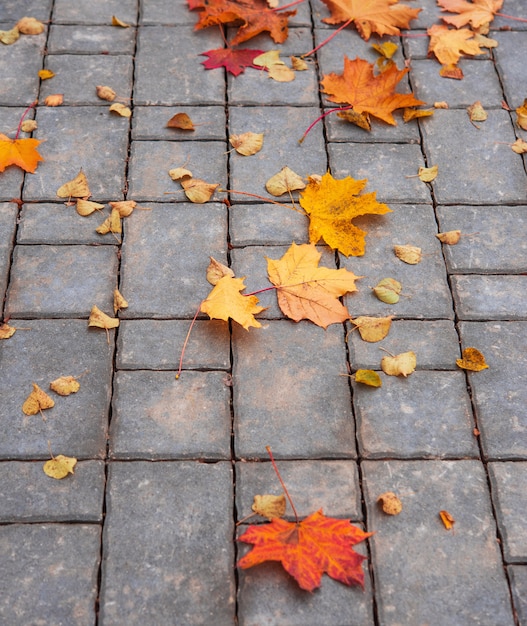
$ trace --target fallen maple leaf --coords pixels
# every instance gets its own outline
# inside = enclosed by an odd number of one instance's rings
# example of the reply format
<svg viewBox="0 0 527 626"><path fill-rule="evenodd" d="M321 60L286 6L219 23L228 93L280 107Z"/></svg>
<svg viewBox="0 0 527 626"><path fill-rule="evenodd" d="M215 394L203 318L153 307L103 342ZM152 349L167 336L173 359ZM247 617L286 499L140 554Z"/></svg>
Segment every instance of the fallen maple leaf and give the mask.
<svg viewBox="0 0 527 626"><path fill-rule="evenodd" d="M19 167L27 172L34 173L38 165L38 161L44 161L43 157L38 153L37 148L42 141L33 138L11 139L5 135L0 133L0 172L3 172L9 165L14 165Z"/></svg>
<svg viewBox="0 0 527 626"><path fill-rule="evenodd" d="M342 74L331 73L324 76L321 83L324 93L328 95L328 99L333 102L351 104L355 112L369 114L391 125L397 125L392 113L396 109L421 105L423 101L416 99L412 93L406 94L395 93L395 88L402 78L408 73L409 69L398 70L394 64L378 75L374 75L374 65L363 59L358 58L351 60L344 55L344 69Z"/></svg>
<svg viewBox="0 0 527 626"><path fill-rule="evenodd" d="M347 308L337 299L341 296L357 290L355 282L359 277L344 268L334 269L323 267L318 267L321 255L313 244L296 245L294 242L280 260L267 259L269 280L277 287L278 304L285 315L297 322L303 319L307 319L324 328L333 323L338 323L350 318Z"/></svg>
<svg viewBox="0 0 527 626"><path fill-rule="evenodd" d="M202 63L206 69L214 69L223 67L234 76L237 76L244 72L247 67L258 68L253 62L254 58L262 54L263 50L249 49L235 49L229 47L211 50L200 54L209 58Z"/></svg>
<svg viewBox="0 0 527 626"><path fill-rule="evenodd" d="M308 215L310 220L309 235L311 243L316 243L322 238L330 247L338 250L347 256L362 256L365 251L365 241L364 237L367 233L353 224L352 220L358 216L376 214L384 214L392 211L387 205L376 201L376 191L359 195L367 183L367 179L356 180L349 176L343 179L337 180L328 172L318 181L310 178L309 183L300 196L300 204Z"/></svg>
<svg viewBox="0 0 527 626"><path fill-rule="evenodd" d="M253 295L242 295L241 293L245 288L243 278L236 278L225 274L216 284L208 296L200 305L200 310L208 315L212 319L221 319L226 321L230 318L237 322L247 330L252 326L258 328L262 326L254 317L254 315L266 309L258 305L258 298Z"/></svg>
<svg viewBox="0 0 527 626"><path fill-rule="evenodd" d="M294 577L301 589L312 591L320 586L322 574L326 573L331 577L347 585L357 584L364 588L364 575L362 564L366 557L355 552L352 547L373 534L364 532L347 520L325 517L320 509L300 522L291 522L281 519L274 519L268 524L249 527L239 540L254 545L251 551L239 560L238 564L243 570L267 561L279 561L287 572Z"/></svg>
<svg viewBox="0 0 527 626"><path fill-rule="evenodd" d="M400 28L408 28L411 20L416 19L421 9L414 9L403 4L399 4L397 0L323 0L331 13L331 17L321 20L329 24L336 24L349 21L353 21L360 34L366 41L372 33L380 35L400 35Z"/></svg>
<svg viewBox="0 0 527 626"><path fill-rule="evenodd" d="M445 22L453 25L457 28L470 24L473 28L477 29L487 25L494 19L494 15L501 9L504 0L475 0L471 1L463 0L437 0L438 5L442 8L442 11L448 11L459 14L457 16L445 15L441 15L441 19Z"/></svg>
<svg viewBox="0 0 527 626"><path fill-rule="evenodd" d="M437 59L443 66L440 72L441 76L460 79L464 77L461 69L457 67L457 63L463 55L478 55L484 52L481 48L478 42L474 39L475 35L471 30L464 28L458 30L450 29L443 25L436 24L429 28L427 32L430 38L428 52L428 56L434 54Z"/></svg>

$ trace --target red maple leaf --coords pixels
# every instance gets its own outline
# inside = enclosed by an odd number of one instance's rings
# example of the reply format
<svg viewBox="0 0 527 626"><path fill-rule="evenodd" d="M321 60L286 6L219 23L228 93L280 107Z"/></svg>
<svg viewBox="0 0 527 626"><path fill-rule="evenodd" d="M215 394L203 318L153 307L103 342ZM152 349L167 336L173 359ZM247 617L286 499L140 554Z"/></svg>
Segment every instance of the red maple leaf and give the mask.
<svg viewBox="0 0 527 626"><path fill-rule="evenodd" d="M371 535L352 525L349 521L324 516L321 509L299 522L291 522L276 518L269 523L250 527L239 539L244 542L254 544L253 549L238 561L238 566L245 569L269 560L281 562L285 570L294 577L302 589L312 591L320 586L321 578L324 572L333 578L347 585L357 584L364 588L364 575L362 564L366 557L355 552L352 546L362 541Z"/></svg>
<svg viewBox="0 0 527 626"><path fill-rule="evenodd" d="M236 76L244 72L245 68L250 67L261 70L263 68L253 65L253 59L264 52L262 50L246 49L234 49L230 48L222 48L208 51L201 54L209 58L202 63L206 69L213 69L225 67L227 71Z"/></svg>

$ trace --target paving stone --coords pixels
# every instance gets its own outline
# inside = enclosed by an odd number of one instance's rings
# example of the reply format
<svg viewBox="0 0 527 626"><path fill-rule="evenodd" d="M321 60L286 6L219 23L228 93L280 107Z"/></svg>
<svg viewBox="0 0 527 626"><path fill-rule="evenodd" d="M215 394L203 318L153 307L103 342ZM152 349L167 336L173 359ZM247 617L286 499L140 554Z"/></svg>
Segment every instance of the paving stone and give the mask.
<svg viewBox="0 0 527 626"><path fill-rule="evenodd" d="M1 522L102 522L102 516L105 478L104 473L104 463L100 461L81 461L76 464L73 475L64 480L54 480L43 474L43 462L32 463L26 462L9 461L0 463L0 497L2 501ZM55 456L60 452L54 451Z"/></svg>
<svg viewBox="0 0 527 626"><path fill-rule="evenodd" d="M72 4L67 0L55 0L53 18L55 23L90 24L97 24L110 25L112 16L114 15L124 22L132 25L136 23L137 15L137 0L92 0L77 4Z"/></svg>
<svg viewBox="0 0 527 626"><path fill-rule="evenodd" d="M42 21L48 20L50 16L52 0L4 0L0 6L0 22L16 22L24 16L32 16Z"/></svg>
<svg viewBox="0 0 527 626"><path fill-rule="evenodd" d="M505 204L513 202L525 202L525 173L521 162L513 151L505 149L501 142L512 143L516 140L509 115L505 110L491 110L486 121L479 124L477 129L470 121L465 110L437 110L432 118L428 118L422 126L424 147L429 165L438 165L439 171L438 177L431 183L437 202L441 204ZM463 146L463 150L451 150L454 145Z"/></svg>
<svg viewBox="0 0 527 626"><path fill-rule="evenodd" d="M226 141L226 119L224 107L216 106L182 106L174 107L136 106L133 113L132 130L132 140L160 140L183 141L212 140ZM168 122L176 113L186 113L191 119L195 126L194 131L188 131L166 127Z"/></svg>
<svg viewBox="0 0 527 626"><path fill-rule="evenodd" d="M378 200L382 202L399 202L403 203L416 202L430 203L431 197L427 184L421 182L417 176L418 168L425 165L420 146L407 144L384 144L380 150L377 144L329 143L328 148L330 168L333 176L340 179L349 176L358 179L368 179L367 191L376 191Z"/></svg>
<svg viewBox="0 0 527 626"><path fill-rule="evenodd" d="M168 172L172 168L185 166L192 171L194 177L202 179L209 183L218 184L223 188L227 181L227 167L226 146L225 142L211 142L135 141L132 145L129 172L130 185L128 196L138 201L188 202L180 184L171 179ZM212 197L212 201L222 199L224 195L217 190Z"/></svg>
<svg viewBox="0 0 527 626"><path fill-rule="evenodd" d="M231 245L236 246L261 245L290 245L293 240L296 244L308 243L308 222L305 216L291 205L289 207L270 204L232 204L229 211L230 225Z"/></svg>
<svg viewBox="0 0 527 626"><path fill-rule="evenodd" d="M131 95L133 71L133 56L115 55L53 54L46 57L46 68L51 70L56 74L53 78L42 82L40 93L40 98L42 102L50 95L59 93L64 95L64 105L98 105L108 110L111 103L99 98L96 93L96 85L109 85L115 90L119 98L128 102ZM108 113L109 118L120 117L117 113Z"/></svg>
<svg viewBox="0 0 527 626"><path fill-rule="evenodd" d="M308 322L296 324L287 320L267 321L263 328L247 331L237 325L233 327L233 401L236 456L243 458L266 458L265 446L270 445L276 458L353 458L355 454L354 431L348 380L340 374L346 373L346 361L341 326L331 326L325 331Z"/></svg>
<svg viewBox="0 0 527 626"><path fill-rule="evenodd" d="M109 314L113 306L113 291L117 286L117 271L118 263L116 251L112 246L40 246L16 246L13 258L12 278L8 293L7 310L11 317L88 317L94 304Z"/></svg>
<svg viewBox="0 0 527 626"><path fill-rule="evenodd" d="M522 54L520 52L524 46L525 36L524 32L493 32L491 36L499 43L495 50L496 66L501 78L506 99L509 106L514 109L522 105L525 97L524 91L522 89L527 80L527 69L521 61ZM524 6L518 11L518 15L522 15L526 12Z"/></svg>
<svg viewBox="0 0 527 626"><path fill-rule="evenodd" d="M201 302L212 289L206 278L206 270L211 255L219 261L226 264L226 208L214 202L206 205L182 204L151 205L153 211L136 211L126 226L126 233L122 251L121 278L120 290L129 302L129 308L121 312L123 318L157 317L162 318L192 318Z"/></svg>
<svg viewBox="0 0 527 626"><path fill-rule="evenodd" d="M481 432L481 442L486 457L496 459L527 459L527 441L525 435L527 428L527 415L525 409L527 401L527 373L527 324L523 322L460 322L460 333L463 348L475 347L483 353L489 368L482 371L468 374L478 422L478 428Z"/></svg>
<svg viewBox="0 0 527 626"><path fill-rule="evenodd" d="M458 337L453 322L449 320L429 320L425 321L409 320L393 320L388 336L380 342L371 343L362 340L358 331L354 325L350 325L350 330L347 335L348 344L350 351L350 360L353 370L360 369L380 369L381 358L387 354L380 351L381 347L393 354L397 354L411 350L415 352L418 370L453 370L457 369L455 362L461 356Z"/></svg>
<svg viewBox="0 0 527 626"><path fill-rule="evenodd" d="M453 319L453 314L450 291L446 279L446 274L439 242L435 236L437 229L432 207L428 205L401 205L389 204L393 212L380 216L373 216L356 221L357 225L366 230L366 254L361 257L342 257L341 266L364 278L357 282L358 291L345 296L345 303L353 317L361 315L376 315L381 316L394 315L399 318L406 317L419 319L428 318L440 318ZM374 296L372 289L380 280L389 276L401 282L403 288L399 302L394 305L383 303ZM393 251L393 245L410 244L421 248L423 255L421 262L416 265L410 265L398 260ZM376 188L372 185L367 185L365 193Z"/></svg>
<svg viewBox="0 0 527 626"><path fill-rule="evenodd" d="M112 26L95 26L59 25L53 24L50 28L48 43L48 54L74 53L79 54L134 54L136 31L132 28L116 28ZM48 61L54 63L53 58ZM124 98L124 93L119 95Z"/></svg>
<svg viewBox="0 0 527 626"><path fill-rule="evenodd" d="M358 521L362 520L361 495L356 461L346 460L315 461L279 461L278 466L280 474L290 493L299 517L303 518L320 509L328 516ZM241 519L250 514L254 496L258 494L279 494L283 492L271 464L266 462L243 462L236 464L236 500L237 518ZM288 502L285 518L291 521L295 519L289 503ZM244 523L251 524L263 521L262 517L254 517Z"/></svg>
<svg viewBox="0 0 527 626"><path fill-rule="evenodd" d="M225 100L224 72L206 71L201 65L204 59L196 53L196 49L205 51L221 47L222 41L219 33L215 28L212 33L205 30L194 32L186 26L177 27L159 26L143 27L139 32L135 72L134 103L141 105L163 104L167 105L212 104L223 104Z"/></svg>
<svg viewBox="0 0 527 626"><path fill-rule="evenodd" d="M140 369L165 370L178 370L181 354L190 325L189 320L124 320L120 325L117 343L117 369L135 370ZM230 338L228 326L223 320L197 320L192 328L183 359L183 368L188 369L228 369L230 365Z"/></svg>
<svg viewBox="0 0 527 626"><path fill-rule="evenodd" d="M464 320L518 320L527 319L527 312L525 305L524 293L527 286L527 275L455 275L450 278L458 317Z"/></svg>
<svg viewBox="0 0 527 626"><path fill-rule="evenodd" d="M46 31L38 35L28 36L21 36L13 45L3 45L0 49L0 65L3 69L0 85L0 106L10 106L23 105L23 109L36 100L39 93L39 82L38 71L42 68L43 62L42 58L46 41ZM15 24L6 24L3 29L12 28ZM21 13L19 19L25 15Z"/></svg>
<svg viewBox="0 0 527 626"><path fill-rule="evenodd" d="M123 623L134 625L155 625L172 623L176 615L179 623L188 625L213 623L219 626L229 626L234 623L235 597L232 498L232 471L229 463L206 464L193 462L169 462L157 463L135 462L131 463L111 463L110 468L104 543L100 622L105 625Z"/></svg>
<svg viewBox="0 0 527 626"><path fill-rule="evenodd" d="M376 585L376 595L379 624L412 624L439 623L463 626L476 623L482 626L512 626L514 621L511 611L510 598L496 537L496 528L492 513L485 472L479 461L366 461L362 464L370 530L376 531L370 540ZM390 490L399 495L403 504L402 514L395 516L384 515L376 503L378 495ZM447 531L439 518L439 510L447 510L456 520L454 530Z"/></svg>
<svg viewBox="0 0 527 626"><path fill-rule="evenodd" d="M301 145L297 142L311 122L319 116L320 109L312 107L303 107L299 108L266 106L266 107L243 108L231 107L229 111L229 134L240 134L248 131L264 133L263 147L257 154L247 157L232 152L230 156L230 184L232 189L270 197L264 185L270 177L276 174L286 165L302 177L315 173L322 174L328 169L324 146L323 130L321 125L317 125ZM290 202L290 198L285 195L280 198L272 198L281 202ZM233 195L237 199L250 202L250 198ZM295 198L298 193L292 193Z"/></svg>
<svg viewBox="0 0 527 626"><path fill-rule="evenodd" d="M459 229L464 235L456 245L443 245L443 251L449 273L506 273L510 274L523 273L527 269L524 260L527 255L527 219L524 206L489 206L481 207L459 206L439 206L436 210L441 231L445 232L451 230Z"/></svg>
<svg viewBox="0 0 527 626"><path fill-rule="evenodd" d="M412 60L412 73L411 73L415 96L419 99L427 102L429 106L438 101L446 101L450 108L465 107L472 105L475 101L480 101L484 108L500 108L503 94L493 60L476 60L468 59L463 62L462 68L464 75L463 80L455 80L443 78L439 73L441 66L434 58L429 60ZM429 121L424 119L423 123Z"/></svg>
<svg viewBox="0 0 527 626"><path fill-rule="evenodd" d="M113 459L186 459L190 458L209 459L230 459L231 424L229 378L224 372L185 372L178 381L172 372L136 371L132 372L118 372L116 376L110 437L110 454Z"/></svg>
<svg viewBox="0 0 527 626"><path fill-rule="evenodd" d="M497 512L498 525L503 541L506 562L525 562L527 555L527 536L525 532L524 513L527 506L527 462L494 462L488 464L493 496Z"/></svg>
<svg viewBox="0 0 527 626"><path fill-rule="evenodd" d="M397 122L397 126L392 126L376 119L372 119L371 131L367 131L338 117L338 112L327 115L324 120L328 142L359 143L420 143L419 128L417 122L404 123L400 115L396 112L394 116ZM328 107L325 112L330 110Z"/></svg>
<svg viewBox="0 0 527 626"><path fill-rule="evenodd" d="M2 237L0 240L0 300L3 302L4 297L8 281L9 273L11 262L11 256L16 229L17 212L17 205L8 203L0 203L0 230Z"/></svg>
<svg viewBox="0 0 527 626"><path fill-rule="evenodd" d="M523 624L527 618L527 566L523 565L514 565L507 568L511 581L511 585L514 604L518 619L518 623Z"/></svg>
<svg viewBox="0 0 527 626"><path fill-rule="evenodd" d="M41 146L41 153L45 161L39 164L35 174L26 177L23 193L25 201L57 201L56 191L64 183L74 178L82 168L86 175L92 195L91 200L102 202L110 200L122 200L125 186L125 172L127 153L127 136L129 121L117 115L111 114L102 107L80 107L39 107L37 114L38 129L35 133L38 139L45 141Z"/></svg>
<svg viewBox="0 0 527 626"><path fill-rule="evenodd" d="M96 525L79 525L51 524L27 525L16 524L0 526L0 558L3 574L0 584L0 620L5 624L64 624L83 626L96 623L95 605L97 597L97 579L100 551L100 527Z"/></svg>
<svg viewBox="0 0 527 626"><path fill-rule="evenodd" d="M2 342L0 361L2 372L0 379L0 394L2 398L0 409L0 427L4 435L0 442L0 459L49 459L48 440L54 454L65 454L79 459L103 457L106 449L106 427L111 390L111 371L113 352L113 331L110 331L110 344L108 344L105 332L99 329L88 330L86 320L10 320L10 324L16 328L29 330L19 330L7 341ZM25 416L20 408L32 390L32 382L37 383L44 391L48 390L50 381L64 375L79 376L80 390L66 398L60 397L50 391L56 405L41 416Z"/></svg>
<svg viewBox="0 0 527 626"><path fill-rule="evenodd" d="M353 382L353 399L357 424L357 436L362 457L370 459L381 458L431 458L478 457L479 453L476 439L473 434L474 425L470 400L466 389L465 376L460 372L431 372L417 371L405 378L382 375L382 388L376 389Z"/></svg>

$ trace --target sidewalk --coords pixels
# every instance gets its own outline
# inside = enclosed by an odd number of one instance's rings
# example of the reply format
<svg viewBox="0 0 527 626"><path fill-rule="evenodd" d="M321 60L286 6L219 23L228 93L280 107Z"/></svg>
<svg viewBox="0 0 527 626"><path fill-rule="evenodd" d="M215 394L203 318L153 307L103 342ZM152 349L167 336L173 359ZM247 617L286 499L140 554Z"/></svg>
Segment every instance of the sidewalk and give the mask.
<svg viewBox="0 0 527 626"><path fill-rule="evenodd" d="M393 127L374 121L370 133L329 115L298 145L304 131L330 104L319 91L322 75L343 70L343 55L375 61L378 56L351 26L325 45L291 83L278 83L252 68L237 77L203 69L200 53L224 45L218 29L193 30L197 17L182 0L2 0L0 30L8 30L25 14L46 22L46 32L0 47L0 131L13 139L25 108L35 100L42 161L33 175L11 166L0 174L0 296L6 321L20 329L0 346L0 624L8 626L69 625L348 626L522 626L527 618L527 161L507 146L527 134L516 126L514 110L527 98L527 24L496 17L490 35L500 44L486 55L462 60L463 81L440 78L438 61L427 58L428 37L398 37L397 67L410 63L408 90L427 103L449 102L430 117ZM295 211L242 195L217 191L208 204L191 204L167 172L184 164L198 177L226 188L267 196L264 182L286 165L303 177L316 173L363 179L393 213L356 221L368 231L365 256L347 258L321 246L322 265L346 268L363 277L345 301L352 315L396 316L383 343L364 343L349 323L323 329L307 321L293 323L280 312L274 291L259 294L262 328L249 329L200 316L192 332L180 380L174 380L183 344L195 311L211 289L204 276L211 256L230 266L251 292L268 286L265 257L278 260L292 243L308 243L307 219ZM265 449L269 445L301 517L322 508L325 515L347 519L375 535L356 548L365 556L365 591L324 577L320 589L308 594L275 562L240 571L234 565L249 547L233 540L250 522L234 525L250 513L254 495L282 492ZM136 200L142 208L123 220L123 237L95 233L108 211L84 218L57 197L56 190L83 169L94 201ZM332 32L321 20L329 14L321 1L299 4L286 42L279 47L266 35L249 41L247 47L302 55ZM414 350L418 370L407 378L383 376L380 390L360 385L344 374L363 368L380 370L381 346L394 354ZM35 382L45 390L60 375L78 376L82 388L41 415L25 416L20 409ZM87 329L92 305L113 316L113 292L117 287L129 303L116 330ZM230 151L230 133L264 132L264 149L249 158ZM51 452L78 458L75 474L55 481L41 470ZM370 288L388 275L403 283L403 298L394 306L377 301ZM114 115L96 94L95 85L110 85L133 111L130 119ZM410 26L416 35L440 20L435 0L406 1L423 12ZM466 373L455 362L469 345L482 351L490 368ZM392 254L395 243L421 246L424 259L417 265L404 264ZM386 516L376 503L379 494L393 490L404 504L400 516ZM177 112L189 114L197 129L191 134L165 128ZM488 112L488 121L471 125L465 108L479 99ZM414 176L420 166L439 165L439 177L427 185ZM442 245L434 234L458 228L464 235L456 246ZM503 13L527 17L524 1L504 0ZM455 517L454 529L446 531L438 515L443 509ZM44 107L46 95L64 93L63 106ZM49 67L56 77L41 82L37 71ZM132 27L111 27L112 14Z"/></svg>

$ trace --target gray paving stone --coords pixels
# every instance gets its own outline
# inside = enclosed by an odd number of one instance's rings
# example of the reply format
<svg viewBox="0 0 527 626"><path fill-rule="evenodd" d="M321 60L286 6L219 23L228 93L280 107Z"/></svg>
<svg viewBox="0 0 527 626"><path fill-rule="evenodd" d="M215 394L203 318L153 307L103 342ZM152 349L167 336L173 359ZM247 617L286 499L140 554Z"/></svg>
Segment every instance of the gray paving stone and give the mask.
<svg viewBox="0 0 527 626"><path fill-rule="evenodd" d="M80 626L94 625L96 621L95 604L97 597L97 579L100 551L100 527L96 525L67 525L63 524L35 525L0 525L0 558L3 574L0 584L0 620L5 624L65 624Z"/></svg>
<svg viewBox="0 0 527 626"><path fill-rule="evenodd" d="M119 19L129 24L135 24L137 17L137 0L92 0L78 4L72 4L67 0L55 0L53 17L55 23L90 24L97 24L110 25L113 14Z"/></svg>
<svg viewBox="0 0 527 626"><path fill-rule="evenodd" d="M180 106L176 107L136 106L133 113L132 130L132 140L158 140L185 141L214 140L225 141L226 135L226 119L224 107L216 106ZM196 127L194 131L188 131L166 127L168 122L176 113L187 113Z"/></svg>
<svg viewBox="0 0 527 626"><path fill-rule="evenodd" d="M54 480L44 474L42 462L32 463L26 462L9 461L0 463L0 497L2 501L1 522L102 522L102 516L105 478L104 473L104 463L100 461L81 461L76 464L73 475L63 480ZM60 452L54 451L55 456Z"/></svg>
<svg viewBox="0 0 527 626"><path fill-rule="evenodd" d="M201 64L204 58L196 54L196 49L205 51L221 47L223 42L217 29L194 32L187 27L150 26L139 30L135 72L134 103L141 105L163 104L170 105L180 104L184 105L195 104L223 104L225 99L224 77L222 72L206 71Z"/></svg>
<svg viewBox="0 0 527 626"><path fill-rule="evenodd" d="M425 321L409 320L393 320L388 335L383 341L371 343L362 340L358 330L351 330L356 327L350 324L350 329L347 336L350 353L350 361L353 369L380 369L380 359L387 354L380 350L380 346L393 354L397 354L410 350L416 352L417 370L456 370L455 360L461 357L458 337L453 322L449 320L429 320Z"/></svg>
<svg viewBox="0 0 527 626"><path fill-rule="evenodd" d="M527 459L527 415L525 409L527 402L526 384L527 324L523 322L461 322L460 327L463 348L474 347L483 353L490 369L468 374L474 401L483 450L487 458L500 459Z"/></svg>
<svg viewBox="0 0 527 626"><path fill-rule="evenodd" d="M190 325L190 320L124 320L120 325L117 347L117 369L135 370L140 369L165 370L178 370L180 357ZM184 369L228 369L230 365L230 338L228 325L220 320L197 320L192 328L184 355L183 364Z"/></svg>
<svg viewBox="0 0 527 626"><path fill-rule="evenodd" d="M495 50L496 65L502 81L506 100L509 106L513 109L523 104L525 97L523 87L527 80L527 69L521 61L522 54L518 52L524 49L525 36L524 32L493 32L492 37L498 41L498 46ZM526 7L522 7L517 15L523 15Z"/></svg>
<svg viewBox="0 0 527 626"><path fill-rule="evenodd" d="M52 0L4 0L0 6L0 22L16 22L24 16L32 16L42 21L49 19L52 4Z"/></svg>
<svg viewBox="0 0 527 626"><path fill-rule="evenodd" d="M25 107L30 105L38 97L40 80L37 72L42 69L43 63L42 57L46 41L46 31L38 35L28 36L21 36L13 45L3 45L0 49L0 65L3 69L2 81L0 83L0 106L14 106L19 105ZM6 24L4 29L12 28L15 24ZM25 15L21 13L19 19Z"/></svg>
<svg viewBox="0 0 527 626"><path fill-rule="evenodd" d="M110 454L113 459L230 459L231 424L229 378L224 372L185 372L178 381L172 372L134 371L130 372L118 372L116 376L110 437Z"/></svg>
<svg viewBox="0 0 527 626"><path fill-rule="evenodd" d="M357 465L355 461L346 460L278 461L278 468L282 478L292 498L299 517L303 518L320 509L328 516L358 521L362 520L361 497ZM236 466L236 502L237 516L239 520L252 513L251 507L255 495L270 494L280 495L283 491L270 462L238 462ZM291 521L295 519L289 503L288 502L285 518ZM261 517L256 516L247 520L246 524L255 524L265 520Z"/></svg>
<svg viewBox="0 0 527 626"><path fill-rule="evenodd" d="M356 221L361 228L367 231L365 256L342 258L341 266L364 278L357 282L358 291L345 296L345 303L353 317L361 315L394 315L400 318L405 317L420 319L427 318L453 318L452 302L439 242L435 236L437 229L432 207L428 205L403 205L389 204L393 212L380 216L374 216ZM376 298L372 290L380 280L387 277L391 277L401 282L403 287L399 302L394 305L385 304ZM421 247L423 255L421 262L416 265L409 265L399 260L393 252L393 245L408 244ZM364 191L367 193L376 188L369 183Z"/></svg>
<svg viewBox="0 0 527 626"><path fill-rule="evenodd" d="M370 540L376 585L376 596L379 622L383 624L455 624L461 626L477 623L482 626L511 626L515 623L511 611L510 598L496 537L496 528L492 513L484 469L479 461L367 461L362 464L370 530L376 531ZM399 495L403 504L402 514L395 516L384 515L376 502L378 495L390 490ZM439 518L439 510L447 510L456 520L454 530L447 531Z"/></svg>
<svg viewBox="0 0 527 626"><path fill-rule="evenodd" d="M0 231L2 234L0 241L0 299L3 300L7 286L8 279L11 262L11 256L16 229L16 221L18 212L16 204L4 203L0 203Z"/></svg>
<svg viewBox="0 0 527 626"><path fill-rule="evenodd" d="M65 454L80 459L104 457L106 446L106 425L111 392L111 371L113 352L113 341L108 345L105 331L98 329L88 331L86 320L16 320L9 321L11 326L31 330L19 330L7 341L2 342L0 357L2 372L0 379L0 395L2 399L0 410L0 426L4 435L0 442L0 458L13 460L30 459L49 459L48 440L54 454ZM32 390L32 382L37 383L44 391L48 391L50 381L64 375L79 377L80 391L67 397L60 397L50 391L56 405L44 413L45 420L39 415L25 417L21 407ZM110 330L110 341L114 334Z"/></svg>
<svg viewBox="0 0 527 626"><path fill-rule="evenodd" d="M188 202L180 184L170 178L168 171L173 168L185 166L192 171L194 177L202 179L209 183L218 184L224 189L227 181L227 168L226 143L217 141L211 142L135 141L132 145L129 172L129 197L139 201L178 202ZM212 201L224 198L224 194L217 190L212 197Z"/></svg>
<svg viewBox="0 0 527 626"><path fill-rule="evenodd" d="M481 207L459 206L440 206L436 208L441 232L459 229L464 235L456 245L443 245L443 251L449 273L506 273L511 274L522 273L527 270L527 216L524 206L489 206Z"/></svg>
<svg viewBox="0 0 527 626"><path fill-rule="evenodd" d="M264 133L263 147L257 154L247 157L232 152L230 156L230 183L232 189L270 197L264 185L270 177L276 174L286 165L303 178L315 173L322 174L327 170L327 161L324 148L323 130L321 125L317 125L301 145L297 142L311 122L319 116L320 109L312 107L280 107L268 106L249 108L230 107L229 112L229 134L240 134L248 131ZM271 199L287 203L291 199L285 193L283 197ZM235 199L245 202L251 202L250 198L233 195ZM297 192L292 195L297 198Z"/></svg>
<svg viewBox="0 0 527 626"><path fill-rule="evenodd" d="M327 137L329 142L358 143L420 143L419 127L416 121L412 121L408 123L404 123L400 115L396 112L395 116L397 123L395 127L376 119L372 119L371 131L367 131L338 117L337 111L328 115L324 119ZM325 112L332 109L326 108Z"/></svg>
<svg viewBox="0 0 527 626"><path fill-rule="evenodd" d="M111 114L103 107L39 107L37 114L38 129L34 135L45 143L41 145L41 154L45 158L34 174L26 178L23 192L25 201L48 201L57 202L56 192L59 187L76 176L81 168L86 175L92 195L91 200L102 202L109 200L122 200L125 186L125 172L127 153L127 140L129 121L115 114Z"/></svg>
<svg viewBox="0 0 527 626"><path fill-rule="evenodd" d="M517 613L518 619L520 624L523 624L527 618L527 567L524 565L514 565L507 568L511 582L512 593L514 602L514 606Z"/></svg>
<svg viewBox="0 0 527 626"><path fill-rule="evenodd" d="M377 144L329 143L328 148L330 168L332 174L336 179L351 176L356 179L368 179L368 185L366 191L377 191L377 200L384 202L398 202L402 203L419 202L428 203L431 199L429 187L416 176L419 168L425 165L420 146L407 144L383 144L381 150Z"/></svg>
<svg viewBox="0 0 527 626"><path fill-rule="evenodd" d="M136 32L134 28L118 28L110 26L95 26L59 25L53 24L50 28L48 43L48 54L74 53L79 54L134 54ZM53 59L48 60L53 64ZM119 94L122 98L125 94Z"/></svg>
<svg viewBox="0 0 527 626"><path fill-rule="evenodd" d="M464 320L522 320L527 319L527 311L525 305L524 293L527 286L527 275L454 275L451 279L452 288L458 316Z"/></svg>
<svg viewBox="0 0 527 626"><path fill-rule="evenodd" d="M293 240L296 244L308 243L308 222L305 216L292 206L282 206L271 204L232 204L229 211L230 222L231 245L236 246L261 245L290 245Z"/></svg>
<svg viewBox="0 0 527 626"><path fill-rule="evenodd" d="M509 115L505 110L490 110L487 121L478 124L479 130L471 123L466 111L456 110L437 110L432 118L428 118L422 126L424 146L429 165L438 165L439 171L438 177L432 183L437 202L441 204L504 204L525 201L525 173L521 162L512 150L506 151L500 142L512 143L516 140ZM462 150L452 150L453 145L463 146Z"/></svg>
<svg viewBox="0 0 527 626"><path fill-rule="evenodd" d="M353 382L353 399L357 424L357 435L362 458L434 458L479 457L476 439L473 434L474 425L470 401L466 388L465 378L461 372L431 372L417 371L405 378L382 375L382 388L375 389Z"/></svg>
<svg viewBox="0 0 527 626"><path fill-rule="evenodd" d="M191 462L171 462L157 463L136 462L132 463L112 463L110 469L104 544L100 624L156 625L173 623L175 615L179 624L192 625L213 623L219 626L231 626L234 622L235 598L232 499L232 471L229 463L206 464Z"/></svg>
<svg viewBox="0 0 527 626"><path fill-rule="evenodd" d="M492 487L492 492L497 512L498 526L503 540L506 562L525 562L527 555L527 535L525 531L524 514L527 504L527 462L494 462L488 464L489 471Z"/></svg>
<svg viewBox="0 0 527 626"><path fill-rule="evenodd" d="M265 446L270 445L276 458L353 458L355 454L354 429L348 380L340 374L347 372L341 326L330 326L326 331L307 322L296 324L287 320L267 321L263 328L248 331L236 325L233 329L233 401L236 456L243 458L266 458ZM316 353L316 361L311 357Z"/></svg>
<svg viewBox="0 0 527 626"><path fill-rule="evenodd" d="M42 82L40 93L40 99L43 103L47 96L59 93L64 95L64 105L98 105L108 110L110 103L99 98L96 93L96 85L110 85L117 94L120 101L128 104L131 94L132 86L133 64L132 56L116 55L53 54L46 57L46 68L52 70L56 75L52 78ZM117 114L108 112L109 117L121 117Z"/></svg>
<svg viewBox="0 0 527 626"><path fill-rule="evenodd" d="M16 246L13 258L12 278L8 292L6 308L9 316L34 318L43 317L88 317L94 304L109 314L112 310L113 302L113 292L117 285L117 271L118 263L116 250L110 246Z"/></svg>
<svg viewBox="0 0 527 626"><path fill-rule="evenodd" d="M126 230L122 253L121 278L120 290L129 302L129 308L122 312L122 318L156 317L161 318L193 318L200 303L212 289L205 277L210 255L226 264L226 207L215 203L203 205L182 204L152 205L152 211L135 211Z"/></svg>

